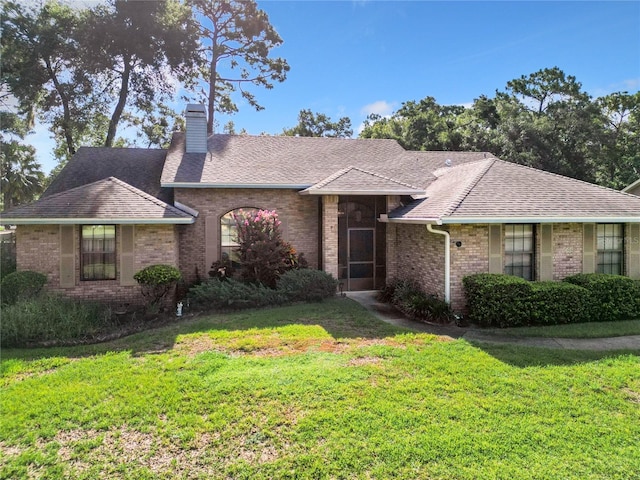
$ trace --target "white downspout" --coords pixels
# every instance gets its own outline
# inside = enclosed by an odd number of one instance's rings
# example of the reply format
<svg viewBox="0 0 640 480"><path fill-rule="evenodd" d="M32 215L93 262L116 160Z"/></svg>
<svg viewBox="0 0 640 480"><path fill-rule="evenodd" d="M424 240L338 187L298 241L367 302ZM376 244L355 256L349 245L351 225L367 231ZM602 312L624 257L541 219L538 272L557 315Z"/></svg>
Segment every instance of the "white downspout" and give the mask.
<svg viewBox="0 0 640 480"><path fill-rule="evenodd" d="M426 226L428 231L435 234L444 235L445 237L445 301L450 304L450 236L449 232L441 230L434 230L432 224L427 224Z"/></svg>

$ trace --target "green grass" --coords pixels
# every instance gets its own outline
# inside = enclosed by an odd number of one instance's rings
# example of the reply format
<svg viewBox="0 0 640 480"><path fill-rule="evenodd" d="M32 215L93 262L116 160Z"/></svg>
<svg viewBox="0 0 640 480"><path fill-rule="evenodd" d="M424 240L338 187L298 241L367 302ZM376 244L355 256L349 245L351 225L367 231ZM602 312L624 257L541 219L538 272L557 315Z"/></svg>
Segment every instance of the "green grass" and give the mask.
<svg viewBox="0 0 640 480"><path fill-rule="evenodd" d="M595 322L547 326L495 329L485 330L488 332L493 332L499 335L534 337L579 338L599 338L623 336L636 335L640 335L640 319L621 321L609 322Z"/></svg>
<svg viewBox="0 0 640 480"><path fill-rule="evenodd" d="M408 332L380 322L347 298L322 303L203 317L100 345L65 348L3 351L0 376L0 478L131 478L224 478L253 479L288 478L579 479L630 479L640 473L640 352L579 352L498 346L475 347L464 341Z"/></svg>

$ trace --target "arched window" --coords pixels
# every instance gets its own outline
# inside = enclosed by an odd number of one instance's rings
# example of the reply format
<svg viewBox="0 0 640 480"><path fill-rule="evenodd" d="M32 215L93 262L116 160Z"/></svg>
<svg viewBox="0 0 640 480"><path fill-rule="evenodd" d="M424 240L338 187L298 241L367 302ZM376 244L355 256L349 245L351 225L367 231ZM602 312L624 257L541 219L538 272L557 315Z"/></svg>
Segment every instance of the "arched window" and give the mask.
<svg viewBox="0 0 640 480"><path fill-rule="evenodd" d="M220 260L225 263L230 260L234 268L239 267L239 261L237 249L239 245L237 235L237 227L235 222L234 215L240 212L248 212L255 213L260 209L253 207L248 207L231 210L221 217L220 224L221 229L220 240Z"/></svg>

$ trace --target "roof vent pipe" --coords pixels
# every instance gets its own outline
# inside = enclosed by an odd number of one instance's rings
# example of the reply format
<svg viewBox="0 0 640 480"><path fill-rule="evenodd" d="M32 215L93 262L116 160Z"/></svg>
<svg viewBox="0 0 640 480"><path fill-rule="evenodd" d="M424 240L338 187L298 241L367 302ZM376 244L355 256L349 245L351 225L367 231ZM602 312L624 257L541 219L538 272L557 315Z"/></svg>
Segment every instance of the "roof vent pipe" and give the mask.
<svg viewBox="0 0 640 480"><path fill-rule="evenodd" d="M185 112L186 124L186 153L207 153L207 120L206 111L204 105L198 104L188 104Z"/></svg>

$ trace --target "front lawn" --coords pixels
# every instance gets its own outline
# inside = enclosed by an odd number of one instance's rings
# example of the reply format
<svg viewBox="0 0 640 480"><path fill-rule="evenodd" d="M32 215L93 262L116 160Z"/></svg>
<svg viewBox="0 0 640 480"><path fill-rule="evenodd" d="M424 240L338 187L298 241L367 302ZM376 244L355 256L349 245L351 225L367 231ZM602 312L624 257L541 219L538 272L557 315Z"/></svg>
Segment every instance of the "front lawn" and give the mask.
<svg viewBox="0 0 640 480"><path fill-rule="evenodd" d="M322 303L204 317L100 345L34 350L6 350L2 351L0 403L0 478L238 478L255 479L280 478L587 479L629 479L640 473L640 352L578 352L503 346L474 347L468 342L412 333L381 323L349 299L336 299Z"/></svg>
<svg viewBox="0 0 640 480"><path fill-rule="evenodd" d="M609 322L592 322L572 324L567 324L543 326L523 327L483 330L486 332L491 332L501 336L527 337L564 338L599 338L640 335L640 319L634 320L625 320Z"/></svg>

